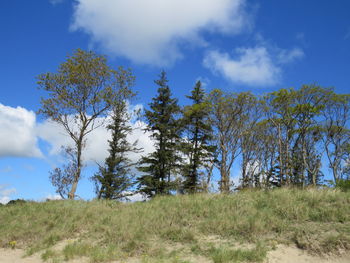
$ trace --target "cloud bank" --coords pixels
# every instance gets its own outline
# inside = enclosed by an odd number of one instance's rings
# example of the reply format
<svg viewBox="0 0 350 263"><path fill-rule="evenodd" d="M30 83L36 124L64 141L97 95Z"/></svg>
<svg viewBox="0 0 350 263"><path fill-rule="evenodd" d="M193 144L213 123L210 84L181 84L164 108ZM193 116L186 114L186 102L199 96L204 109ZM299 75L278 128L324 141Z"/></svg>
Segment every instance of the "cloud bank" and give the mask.
<svg viewBox="0 0 350 263"><path fill-rule="evenodd" d="M53 157L57 157L61 154L62 146L73 146L73 142L60 125L49 120L39 123L36 122L36 117L35 113L24 108L20 107L14 108L0 104L0 157L36 157L42 158L43 154L39 148L38 143L39 138L48 143L48 148L43 150L49 160ZM108 140L111 139L111 132L106 129L104 125L88 134L86 146L83 153L83 158L86 164L94 164L97 162L102 164L108 155ZM138 140L137 147L144 150L140 153L130 153L129 157L134 163L141 157L139 156L148 154L154 150L153 142L150 137L150 133L143 130L147 124L134 118L128 124L133 128L133 132L126 138L131 144ZM129 113L133 112L138 109L142 109L142 105L136 105L134 106L129 106ZM1 172L8 172L12 168L8 167ZM111 120L106 119L106 124Z"/></svg>
<svg viewBox="0 0 350 263"><path fill-rule="evenodd" d="M37 145L37 140L35 132L36 118L35 113L27 110L21 107L14 108L0 104L0 157L10 156L21 157L41 157L42 154Z"/></svg>
<svg viewBox="0 0 350 263"><path fill-rule="evenodd" d="M99 44L114 55L123 56L137 63L161 66L169 65L182 58L182 44L201 45L205 43L203 32L212 32L226 34L237 34L250 22L245 10L245 0L129 0L77 0L71 28L73 31L80 30L89 34L94 42Z"/></svg>
<svg viewBox="0 0 350 263"><path fill-rule="evenodd" d="M204 58L203 65L214 73L221 75L232 82L253 86L270 86L280 82L282 74L282 65L293 62L297 59L301 58L304 54L301 49L295 48L291 50L277 49L271 50L264 46L258 46L253 48L247 48L243 47L235 49L235 56L232 56L228 53L215 50L209 51Z"/></svg>
<svg viewBox="0 0 350 263"><path fill-rule="evenodd" d="M102 164L108 155L108 150L109 146L107 141L111 139L111 132L105 128L106 124L111 121L108 117L104 125L94 130L86 136L86 146L83 152L83 158L86 164L95 164L95 162ZM47 120L37 125L37 136L49 143L49 156L57 156L61 154L62 146L74 146L71 138L69 137L61 126L49 120ZM143 153L130 153L129 158L134 162L138 161L141 155L147 154L153 151L154 147L149 132L146 133L142 130L147 126L143 121L137 121L132 119L129 123L133 130L131 134L128 135L127 139L131 144L138 140L137 147L143 149ZM135 109L139 109L143 107L141 105L129 106L129 110L130 114ZM97 122L102 121L99 118Z"/></svg>

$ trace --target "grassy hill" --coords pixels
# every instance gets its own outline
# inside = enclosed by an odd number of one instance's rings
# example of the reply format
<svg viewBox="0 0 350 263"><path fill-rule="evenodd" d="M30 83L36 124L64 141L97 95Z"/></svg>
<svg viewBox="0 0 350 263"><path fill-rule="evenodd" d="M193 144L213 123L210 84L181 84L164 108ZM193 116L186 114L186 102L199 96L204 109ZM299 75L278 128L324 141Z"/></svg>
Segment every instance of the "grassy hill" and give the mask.
<svg viewBox="0 0 350 263"><path fill-rule="evenodd" d="M59 262L76 258L84 257L93 262L121 261L131 259L138 259L142 262L249 262L260 262L265 259L267 251L274 249L279 244L295 244L300 248L312 253L323 254L338 254L350 250L350 193L333 190L316 190L278 189L269 191L244 191L230 195L192 195L159 197L147 202L139 203L120 203L112 201L51 201L40 203L31 202L0 207L0 247L26 248L28 255L41 251L42 259L51 262Z"/></svg>

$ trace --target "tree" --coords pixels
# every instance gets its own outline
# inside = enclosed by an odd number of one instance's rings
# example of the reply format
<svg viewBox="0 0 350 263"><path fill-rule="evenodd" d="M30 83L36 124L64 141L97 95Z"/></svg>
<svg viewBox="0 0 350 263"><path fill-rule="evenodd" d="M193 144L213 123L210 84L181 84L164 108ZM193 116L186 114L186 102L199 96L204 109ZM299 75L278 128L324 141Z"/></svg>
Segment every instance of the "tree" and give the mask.
<svg viewBox="0 0 350 263"><path fill-rule="evenodd" d="M244 106L246 103L247 97L245 93L237 94L225 93L217 88L210 93L209 98L211 108L211 112L210 116L212 124L215 128L215 137L218 150L218 162L221 179L219 183L220 191L227 194L230 190L231 185L230 178L231 169L234 162L241 152L239 141L243 128L243 118Z"/></svg>
<svg viewBox="0 0 350 263"><path fill-rule="evenodd" d="M278 153L277 161L279 186L288 185L296 185L304 187L307 183L315 186L320 180L321 172L320 173L321 163L321 154L317 145L321 138L320 133L320 127L318 119L322 110L324 98L327 90L315 85L303 85L299 90L289 89L284 89L268 94L265 98L267 103L266 116L271 125L275 135L277 145Z"/></svg>
<svg viewBox="0 0 350 263"><path fill-rule="evenodd" d="M265 100L267 104L265 113L267 118L271 125L269 127L274 130L275 135L275 139L277 143L278 147L278 176L279 186L289 185L291 180L292 174L291 159L291 147L296 124L296 120L293 115L293 106L295 105L295 101L296 91L292 89L281 89L275 92L270 93L265 96Z"/></svg>
<svg viewBox="0 0 350 263"><path fill-rule="evenodd" d="M350 119L350 94L339 95L329 91L324 102L324 109L321 111L324 118L322 140L323 138L324 147L329 163L329 165L332 171L335 184L339 179L340 181L344 168L344 166L349 157L349 151L350 131L348 127Z"/></svg>
<svg viewBox="0 0 350 263"><path fill-rule="evenodd" d="M241 97L243 96L245 102L243 106L244 108L242 112L241 123L242 121L242 129L241 136L239 136L240 141L240 145L242 156L242 187L252 187L255 181L256 182L256 186L260 183L260 179L256 180L257 170L260 164L259 164L257 152L259 145L259 131L260 126L257 125L258 121L261 117L262 113L261 104L257 97L250 93L241 93Z"/></svg>
<svg viewBox="0 0 350 263"><path fill-rule="evenodd" d="M57 193L63 198L61 199L66 199L74 181L74 178L77 172L77 166L76 157L75 159L76 154L73 148L67 147L62 147L66 158L68 161L67 163L63 165L62 169L58 167L54 169L54 170L50 172L50 179L52 184L56 189L56 193Z"/></svg>
<svg viewBox="0 0 350 263"><path fill-rule="evenodd" d="M319 115L324 106L323 103L326 90L318 86L312 85L304 85L296 92L295 101L295 105L292 109L293 118L296 120L296 127L294 131L295 140L292 154L297 156L293 159L301 161L298 173L300 178L293 178L298 180L303 187L307 184L312 184L314 187L318 183L321 175L320 171L321 165L321 153L319 153L316 147L321 138L320 133L320 127L316 119Z"/></svg>
<svg viewBox="0 0 350 263"><path fill-rule="evenodd" d="M134 81L134 77L129 70L124 70L121 66L117 71L108 66L105 57L92 52L88 52L78 49L73 55L69 56L66 61L59 66L57 73L46 73L38 76L38 82L39 88L49 92L48 98L42 98L39 113L62 126L66 132L74 142L74 148L76 168L68 195L70 199L74 198L81 175L83 164L82 154L84 149L87 135L96 128L102 125L102 121L106 116L106 112L112 109L121 91L123 93L133 85Z"/></svg>
<svg viewBox="0 0 350 263"><path fill-rule="evenodd" d="M98 199L102 198L107 199L121 199L129 195L127 191L134 185L133 178L134 177L131 171L131 167L134 165L128 157L127 155L132 152L138 152L141 150L136 147L137 141L132 144L127 141L127 137L132 130L131 126L127 123L130 121L130 116L127 111L126 99L121 96L118 103L114 107L112 117L112 122L106 128L112 132L112 138L109 142L109 156L107 157L103 166L99 166L99 171L92 177L95 182ZM129 93L124 97L130 97Z"/></svg>
<svg viewBox="0 0 350 263"><path fill-rule="evenodd" d="M261 185L267 188L274 186L280 186L279 182L278 173L279 167L277 163L278 144L276 142L276 138L275 131L273 125L269 121L265 119L257 123L253 130L254 156L256 157L256 161L258 165L257 169L258 169L257 173L261 179L262 182Z"/></svg>
<svg viewBox="0 0 350 263"><path fill-rule="evenodd" d="M180 155L178 155L181 130L177 116L180 112L180 108L177 103L177 99L171 98L172 94L168 85L168 81L166 77L166 73L162 71L159 79L154 82L159 86L157 97L153 98L150 104L150 110L146 110L145 114L148 124L147 130L152 132L152 137L155 142L155 151L147 156L142 156L138 170L145 174L138 179L139 191L150 197L159 194L169 194L175 187L172 177L179 168Z"/></svg>
<svg viewBox="0 0 350 263"><path fill-rule="evenodd" d="M198 81L191 93L191 96L186 96L193 101L193 105L185 107L182 120L184 127L185 135L187 136L186 140L182 145L182 150L189 162L183 165L183 174L185 178L183 187L185 192L194 193L199 190L199 175L200 169L204 167L206 163L213 159L215 147L209 143L213 140L213 132L209 118L209 106L206 100L204 90L200 81Z"/></svg>

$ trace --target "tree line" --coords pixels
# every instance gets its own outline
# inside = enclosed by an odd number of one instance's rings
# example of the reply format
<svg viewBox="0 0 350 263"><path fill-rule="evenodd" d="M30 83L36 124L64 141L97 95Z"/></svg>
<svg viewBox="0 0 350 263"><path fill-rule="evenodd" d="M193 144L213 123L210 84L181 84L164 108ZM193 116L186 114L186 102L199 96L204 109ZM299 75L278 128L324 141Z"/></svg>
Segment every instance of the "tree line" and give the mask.
<svg viewBox="0 0 350 263"><path fill-rule="evenodd" d="M287 186L295 186L299 187L316 186L324 183L323 168L330 168L334 184L350 180L350 132L349 127L350 105L350 94L337 94L333 88L326 88L315 85L304 85L298 89L282 89L259 96L255 95L250 92L229 92L217 89L206 92L199 80L187 96L192 104L180 107L169 86L166 72L162 71L155 83L157 87L157 93L143 114L147 126L145 130L150 132L154 145L154 151L147 155L142 155L142 149L137 148L137 142L128 142L127 137L132 131L127 104L135 95L132 89L136 78L129 68L112 69L104 56L78 49L62 63L56 73L46 73L38 76L38 87L48 92L47 98L42 98L39 113L62 126L74 143L74 147L63 148L67 158L66 164L50 173L51 182L62 197L72 199L76 197L76 189L81 176L83 164L82 154L86 145L86 136L95 129L102 126L109 130L112 136L109 142L109 154L92 179L95 183L97 198L120 199L132 193L138 192L150 197L167 194L189 194L210 191L215 171L219 174L218 190L225 194L237 189L252 188L267 188ZM240 180L238 185L232 184L232 168L238 161L240 168ZM141 159L134 164L128 157L131 152L141 152ZM104 125L104 121L109 117L108 125Z"/></svg>

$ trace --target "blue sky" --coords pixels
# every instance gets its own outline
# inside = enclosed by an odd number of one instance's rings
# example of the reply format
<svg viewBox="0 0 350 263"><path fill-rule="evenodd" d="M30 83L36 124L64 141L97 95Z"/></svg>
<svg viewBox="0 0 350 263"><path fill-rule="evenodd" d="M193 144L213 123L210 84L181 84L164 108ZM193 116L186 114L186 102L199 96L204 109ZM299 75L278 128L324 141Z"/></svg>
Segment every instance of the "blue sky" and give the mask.
<svg viewBox="0 0 350 263"><path fill-rule="evenodd" d="M58 155L59 144L69 142L57 129L35 114L40 106L40 97L46 95L37 89L36 76L45 72L54 72L66 56L78 48L91 50L107 56L110 64L115 67L119 65L132 68L137 78L135 89L138 93L137 99L131 103L146 106L157 91L153 81L164 68L167 72L173 92L182 105L188 102L185 98L198 78L205 82L207 90L218 87L230 91L250 91L259 94L287 87L298 87L303 84L316 83L322 86L333 86L338 93L349 93L350 67L350 2L346 0L288 0L284 1L276 0L259 1L255 0L140 0L127 1L119 0L37 0L33 1L5 0L0 2L0 143L0 201L18 198L39 200L55 194L48 178L48 171L63 161ZM91 148L88 154L90 162L102 160L105 154L105 135L102 131L93 135ZM93 187L88 178L94 170L87 168L78 189L78 194L85 198L93 198ZM142 143L147 148L149 142L146 138Z"/></svg>

